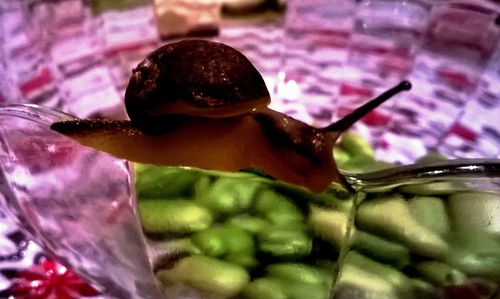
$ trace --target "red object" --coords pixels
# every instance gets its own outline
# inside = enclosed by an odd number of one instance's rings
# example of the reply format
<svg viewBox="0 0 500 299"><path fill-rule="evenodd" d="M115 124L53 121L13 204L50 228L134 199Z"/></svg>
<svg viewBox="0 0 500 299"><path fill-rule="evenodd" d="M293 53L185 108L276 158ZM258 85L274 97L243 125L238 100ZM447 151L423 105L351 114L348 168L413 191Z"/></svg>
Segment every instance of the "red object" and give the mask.
<svg viewBox="0 0 500 299"><path fill-rule="evenodd" d="M449 132L458 136L465 140L475 142L477 138L477 134L469 128L463 126L459 124L454 124L450 129L450 131Z"/></svg>
<svg viewBox="0 0 500 299"><path fill-rule="evenodd" d="M450 286L445 288L444 291L443 298L446 299L483 299L487 297L483 296L482 296L478 289L471 285L461 285L457 286Z"/></svg>
<svg viewBox="0 0 500 299"><path fill-rule="evenodd" d="M311 35L311 39L310 44L316 46L324 46L334 48L347 48L348 46L351 33L348 31L338 30L318 29L320 30L315 30L313 35Z"/></svg>
<svg viewBox="0 0 500 299"><path fill-rule="evenodd" d="M51 73L49 69L47 68L43 68L35 77L31 78L24 82L18 87L25 98L29 96L29 94L53 82L53 78Z"/></svg>
<svg viewBox="0 0 500 299"><path fill-rule="evenodd" d="M75 153L77 150L77 144L70 140L60 140L63 138L56 138L49 136L43 136L35 137L31 136L25 137L21 136L13 137L14 143L12 146L17 158L21 164L28 168L31 173L38 173L46 171L56 167L63 166L73 161Z"/></svg>
<svg viewBox="0 0 500 299"><path fill-rule="evenodd" d="M373 95L373 90L369 88L361 87L352 85L345 83L343 83L340 88L340 94L343 95L355 96L372 97Z"/></svg>
<svg viewBox="0 0 500 299"><path fill-rule="evenodd" d="M444 81L448 84L454 87L458 88L471 90L475 88L476 83L472 81L472 79L467 76L467 74L462 73L458 71L448 68L439 68L437 71L437 75L439 79Z"/></svg>
<svg viewBox="0 0 500 299"><path fill-rule="evenodd" d="M151 41L131 42L131 43L114 46L110 47L105 51L105 55L107 58L111 58L116 56L117 55L122 52L132 52L140 50L142 48L146 48L155 47L156 45L156 41L152 40Z"/></svg>
<svg viewBox="0 0 500 299"><path fill-rule="evenodd" d="M99 294L95 289L66 267L58 263L47 258L43 257L39 262L30 268L19 273L9 290L16 299L76 299L87 296L95 296Z"/></svg>
<svg viewBox="0 0 500 299"><path fill-rule="evenodd" d="M382 126L387 125L390 121L391 120L390 116L381 112L374 110L370 112L367 115L362 118L362 121L366 124L370 126Z"/></svg>

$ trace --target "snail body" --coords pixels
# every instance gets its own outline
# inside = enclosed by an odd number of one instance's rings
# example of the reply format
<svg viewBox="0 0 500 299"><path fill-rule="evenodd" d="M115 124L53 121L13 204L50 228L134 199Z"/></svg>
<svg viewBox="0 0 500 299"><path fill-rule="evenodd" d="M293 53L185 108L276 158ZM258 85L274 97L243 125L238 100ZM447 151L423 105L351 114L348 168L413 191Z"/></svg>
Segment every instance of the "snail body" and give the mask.
<svg viewBox="0 0 500 299"><path fill-rule="evenodd" d="M258 168L275 178L290 183L303 186L315 192L323 191L333 182L344 182L333 158L333 148L338 137L356 121L396 93L410 88L409 82L403 82L364 105L339 121L324 128L315 128L281 113L267 108L271 97L259 72L244 55L229 46L205 40L186 40L164 46L151 53L134 69L126 91L125 102L130 121L90 120L75 119L52 124L52 129L76 140L82 144L134 162L174 166L186 166L225 171L236 171L249 168Z"/></svg>

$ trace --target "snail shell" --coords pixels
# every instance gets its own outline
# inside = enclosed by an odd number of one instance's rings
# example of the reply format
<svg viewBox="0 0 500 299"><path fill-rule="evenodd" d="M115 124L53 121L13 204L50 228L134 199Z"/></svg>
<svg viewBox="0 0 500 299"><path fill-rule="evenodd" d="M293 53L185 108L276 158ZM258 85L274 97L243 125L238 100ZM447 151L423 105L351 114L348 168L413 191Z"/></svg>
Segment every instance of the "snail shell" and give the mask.
<svg viewBox="0 0 500 299"><path fill-rule="evenodd" d="M250 112L254 109L267 106L270 102L270 96L264 81L259 72L243 54L230 46L206 40L190 39L165 45L152 52L134 69L125 94L125 105L130 119L135 126L147 133L159 133L167 131L181 119L187 116L216 118L234 116Z"/></svg>

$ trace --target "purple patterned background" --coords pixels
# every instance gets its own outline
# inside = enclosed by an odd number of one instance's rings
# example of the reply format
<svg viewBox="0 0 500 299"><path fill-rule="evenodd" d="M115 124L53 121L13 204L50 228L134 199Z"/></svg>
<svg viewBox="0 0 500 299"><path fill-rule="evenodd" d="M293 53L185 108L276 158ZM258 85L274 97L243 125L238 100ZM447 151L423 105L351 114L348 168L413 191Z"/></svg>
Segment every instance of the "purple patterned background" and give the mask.
<svg viewBox="0 0 500 299"><path fill-rule="evenodd" d="M360 32L365 14L391 20L390 7L355 6L354 2L329 0L337 3L336 10L315 9L310 16L305 9L290 10L287 17L264 22L224 19L218 36L212 37L240 50L250 58L263 75L273 94L272 107L315 125L325 125L398 80L408 78L415 84L412 91L395 99L393 103L368 116L355 128L375 145L378 157L385 160L409 163L430 150L436 150L454 157L500 157L500 52L498 26L492 28L493 37L484 37L484 32L462 32L467 38L476 40L482 50L490 51L482 61L484 68L471 75L470 69L436 54L432 37L453 34L453 14L441 13L433 7L414 7L396 16L397 23L404 19L405 15L421 14L420 23L397 24L401 40L378 36L375 44L367 32ZM85 1L76 0L46 1L25 1L3 0L0 5L0 103L28 102L54 107L81 117L99 116L126 118L121 102L131 69L150 51L164 42L159 39L152 5L148 4L94 14ZM43 255L37 245L28 239L0 212L0 290L6 290L20 270L28 268ZM499 13L500 7L493 1L483 1ZM305 2L320 8L327 1ZM494 38L493 46L481 38ZM0 297L8 297L8 291L3 291ZM446 28L438 33L434 28ZM461 22L468 20L462 16Z"/></svg>

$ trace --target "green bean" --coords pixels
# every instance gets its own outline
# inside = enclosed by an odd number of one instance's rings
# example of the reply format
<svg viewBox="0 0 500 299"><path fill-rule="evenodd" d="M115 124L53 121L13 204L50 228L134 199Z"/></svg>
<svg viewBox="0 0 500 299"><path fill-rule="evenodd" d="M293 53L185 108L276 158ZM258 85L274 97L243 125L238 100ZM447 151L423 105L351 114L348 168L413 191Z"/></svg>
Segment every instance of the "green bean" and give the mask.
<svg viewBox="0 0 500 299"><path fill-rule="evenodd" d="M351 157L360 156L365 156L374 159L375 155L372 146L360 135L356 133L352 132L347 132L342 135L340 142L339 147L347 152Z"/></svg>
<svg viewBox="0 0 500 299"><path fill-rule="evenodd" d="M400 269L410 264L410 250L401 244L391 241L385 239L376 235L359 230L355 230L352 248L374 259L388 264Z"/></svg>
<svg viewBox="0 0 500 299"><path fill-rule="evenodd" d="M470 230L463 230L457 231L449 236L450 242L450 249L443 261L459 269L465 273L471 275L496 278L500 276L500 244L493 234L472 229Z"/></svg>
<svg viewBox="0 0 500 299"><path fill-rule="evenodd" d="M322 208L312 205L311 206L308 223L315 235L328 242L338 250L340 250L345 245L350 244L354 230L351 230L351 235L347 237L348 219L349 214L345 212Z"/></svg>
<svg viewBox="0 0 500 299"><path fill-rule="evenodd" d="M190 233L206 229L212 225L212 216L206 209L188 200L175 200L151 199L149 200L138 201L138 207L143 228L146 232L155 233Z"/></svg>
<svg viewBox="0 0 500 299"><path fill-rule="evenodd" d="M352 203L353 193L352 193L344 187L338 183L332 182L328 188L323 193L313 193L303 187L293 185L280 181L271 181L269 185L274 190L299 206L306 207L310 204L314 204L331 208L338 210L347 210L352 207Z"/></svg>
<svg viewBox="0 0 500 299"><path fill-rule="evenodd" d="M329 287L327 286L303 282L270 276L256 279L247 285L242 292L243 297L247 299L269 299L273 298L282 299L280 298L289 299L324 299L328 298Z"/></svg>
<svg viewBox="0 0 500 299"><path fill-rule="evenodd" d="M435 291L435 287L430 283L420 278L410 278L410 282L411 282L414 288L414 294L413 298L430 298L429 294L431 294Z"/></svg>
<svg viewBox="0 0 500 299"><path fill-rule="evenodd" d="M164 253L168 254L174 252L182 254L186 254L195 255L203 253L200 248L194 245L191 239L187 237L177 238L165 240L154 241L148 239L148 246L155 252L160 254Z"/></svg>
<svg viewBox="0 0 500 299"><path fill-rule="evenodd" d="M353 265L383 279L393 285L399 294L403 295L402 298L408 298L409 295L413 293L414 286L411 280L405 275L401 272L387 265L378 262L362 255L354 251L350 251L345 258L345 264Z"/></svg>
<svg viewBox="0 0 500 299"><path fill-rule="evenodd" d="M207 175L202 175L204 176L200 176L198 180L194 183L192 197L196 198L195 199L205 195L211 187L215 178L212 177Z"/></svg>
<svg viewBox="0 0 500 299"><path fill-rule="evenodd" d="M306 283L314 285L330 287L333 281L333 275L330 271L314 266L306 264L298 263L279 263L277 264L271 264L266 267L266 272L268 276L274 277L295 282L302 283Z"/></svg>
<svg viewBox="0 0 500 299"><path fill-rule="evenodd" d="M415 163L424 165L425 164L433 163L436 162L443 161L448 159L447 157L437 152L428 152L428 153L418 159L417 160Z"/></svg>
<svg viewBox="0 0 500 299"><path fill-rule="evenodd" d="M270 227L263 230L257 234L257 247L260 251L276 257L283 257L294 258L306 256L311 252L312 246L312 239L305 231L292 228L273 226L275 227Z"/></svg>
<svg viewBox="0 0 500 299"><path fill-rule="evenodd" d="M231 253L227 254L222 258L227 261L241 266L247 268L255 268L259 263L256 257L251 253L244 252L242 253Z"/></svg>
<svg viewBox="0 0 500 299"><path fill-rule="evenodd" d="M270 225L270 222L266 220L259 217L244 215L239 215L241 216L236 216L229 219L226 223L228 225L236 227L246 231L252 234L255 234L259 232L266 227Z"/></svg>
<svg viewBox="0 0 500 299"><path fill-rule="evenodd" d="M438 197L428 196L417 196L409 200L409 208L411 213L419 223L436 233L442 236L446 235L450 230L450 225L449 218L444 200Z"/></svg>
<svg viewBox="0 0 500 299"><path fill-rule="evenodd" d="M345 169L345 166L349 161L351 157L349 153L345 150L338 146L335 146L333 150L333 155L335 159L336 165L341 169Z"/></svg>
<svg viewBox="0 0 500 299"><path fill-rule="evenodd" d="M222 237L224 241L226 249L228 253L254 253L254 241L251 235L247 232L241 229L228 226L223 233Z"/></svg>
<svg viewBox="0 0 500 299"><path fill-rule="evenodd" d="M204 293L218 296L231 297L239 293L250 281L250 277L247 271L242 267L229 262L199 255L185 257L177 262L173 268L166 270L160 270L157 274L158 279L165 284L171 284L174 282L186 284Z"/></svg>
<svg viewBox="0 0 500 299"><path fill-rule="evenodd" d="M135 171L136 175L135 184L137 196L141 199L150 198L167 198L190 197L193 193L193 187L198 180L204 176L203 174L193 170L174 167L169 167L135 163Z"/></svg>
<svg viewBox="0 0 500 299"><path fill-rule="evenodd" d="M263 217L267 219L274 224L286 226L295 225L302 225L304 221L304 214L291 200L269 189L265 189L260 192L256 198L254 207L256 212Z"/></svg>
<svg viewBox="0 0 500 299"><path fill-rule="evenodd" d="M449 197L448 202L450 213L454 226L459 229L470 230L476 230L480 232L486 231L500 237L500 194L481 192L461 192L452 195Z"/></svg>
<svg viewBox="0 0 500 299"><path fill-rule="evenodd" d="M344 263L339 274L339 277L335 286L336 294L343 294L341 298L355 298L358 296L361 298L399 298L397 295L398 291L396 287L390 282L385 279L385 278L370 271L366 267L350 263ZM353 290L354 294L349 293ZM345 294L350 294L350 296L343 295Z"/></svg>
<svg viewBox="0 0 500 299"><path fill-rule="evenodd" d="M209 229L202 232L191 236L191 240L194 245L198 248L206 255L212 257L220 257L226 253L226 249L223 238L222 238L216 233Z"/></svg>
<svg viewBox="0 0 500 299"><path fill-rule="evenodd" d="M217 257L233 253L254 253L254 244L252 236L247 232L241 229L227 225L221 225L219 226L215 226L200 232L194 234L191 237L193 244L202 250L207 256Z"/></svg>
<svg viewBox="0 0 500 299"><path fill-rule="evenodd" d="M412 215L410 211L408 201L399 194L386 194L381 197L369 200L365 200L357 210L356 223L361 229L379 234L403 243L406 246L414 253L425 256L432 257L439 257L445 254L448 249L448 245L442 237L419 223Z"/></svg>
<svg viewBox="0 0 500 299"><path fill-rule="evenodd" d="M196 200L197 203L208 208L214 215L221 217L231 215L236 215L247 211L253 204L253 199L258 190L263 186L259 181L244 181L232 178L219 178L208 190L206 194L198 196Z"/></svg>
<svg viewBox="0 0 500 299"><path fill-rule="evenodd" d="M299 283L292 281L288 281L284 280L282 283L285 292L290 299L302 299L306 298L309 299L324 299L328 298L330 288L325 286L320 285L305 283Z"/></svg>
<svg viewBox="0 0 500 299"><path fill-rule="evenodd" d="M262 278L259 278L252 281L247 285L243 289L241 295L246 299L288 299L281 282L276 279L266 277Z"/></svg>
<svg viewBox="0 0 500 299"><path fill-rule="evenodd" d="M426 262L422 262L415 265L415 269L420 276L426 280L432 283L440 286L445 285L457 285L465 282L467 279L466 275L457 269L449 265L440 262L434 261L428 261Z"/></svg>

